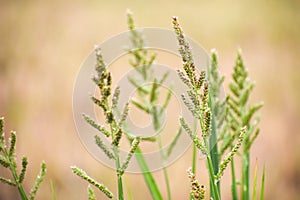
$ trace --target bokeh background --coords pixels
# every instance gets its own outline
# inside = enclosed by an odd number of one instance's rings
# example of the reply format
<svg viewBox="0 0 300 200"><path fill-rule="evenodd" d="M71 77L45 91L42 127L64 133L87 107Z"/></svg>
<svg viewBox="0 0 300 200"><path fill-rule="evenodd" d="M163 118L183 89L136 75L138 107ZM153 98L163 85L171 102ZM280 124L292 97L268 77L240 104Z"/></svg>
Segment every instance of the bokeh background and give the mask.
<svg viewBox="0 0 300 200"><path fill-rule="evenodd" d="M5 117L7 132L12 129L18 132L18 158L26 154L29 158L29 168L24 189L29 190L38 172L41 160L45 160L48 168L46 179L37 195L37 199L52 199L53 191L50 186L53 185L57 199L87 199L86 183L73 175L70 169L70 165L78 165L116 192L116 185L114 172L98 162L88 153L79 140L73 120L72 111L72 97L73 85L82 62L93 48L94 44L98 44L114 35L127 30L126 19L126 11L128 7L133 12L137 23L140 27L159 27L171 29L171 16L178 15L186 33L208 50L216 47L220 56L220 71L229 79L237 48L242 48L245 61L252 79L256 80L256 87L251 102L265 101L265 105L261 113L261 132L252 149L252 167L257 160L260 175L264 164L266 168L266 199L300 199L300 105L300 64L299 60L300 50L300 2L296 0L281 1L277 0L230 1L182 1L178 0L168 1L140 1L136 0L126 1L64 0L40 1L36 0L26 1L2 1L0 3L0 115ZM189 165L189 150L183 157L169 167L174 199L187 199L189 188L187 176L185 171ZM128 174L125 179L126 195L135 199L151 199L141 175ZM18 192L13 188L0 184L0 200L19 199ZM230 199L229 181L225 174L223 194L226 199ZM154 173L165 195L162 173L159 171ZM0 176L9 176L8 171L1 169ZM206 174L204 164L199 161L203 174ZM208 178L200 174L199 177L205 182ZM104 199L103 194L97 193L98 198Z"/></svg>

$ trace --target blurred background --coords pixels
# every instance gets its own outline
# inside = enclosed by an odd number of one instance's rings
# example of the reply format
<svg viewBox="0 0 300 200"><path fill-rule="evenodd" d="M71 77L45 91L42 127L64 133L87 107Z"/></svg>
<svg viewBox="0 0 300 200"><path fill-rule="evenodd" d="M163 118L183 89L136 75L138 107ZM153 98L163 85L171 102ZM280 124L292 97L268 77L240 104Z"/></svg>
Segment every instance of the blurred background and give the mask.
<svg viewBox="0 0 300 200"><path fill-rule="evenodd" d="M300 110L299 102L300 98L300 2L296 0L281 1L277 0L229 1L182 1L178 0L168 1L140 1L136 0L126 1L65 0L39 1L7 1L1 0L0 5L0 115L5 117L6 131L16 130L18 135L17 150L18 156L27 155L29 159L29 168L24 188L29 191L39 170L40 162L45 159L48 168L46 178L37 194L37 199L52 199L51 183L54 187L57 199L87 199L86 188L88 184L71 173L70 166L77 165L89 172L92 176L105 183L112 191L116 193L116 184L114 172L95 160L86 150L79 140L73 120L72 111L72 99L73 85L82 62L92 50L94 45L102 42L114 35L127 30L126 11L129 7L133 13L139 27L159 27L171 29L171 16L178 16L186 34L208 49L216 48L219 54L220 70L229 80L237 49L241 48L251 78L256 81L256 86L250 102L264 101L265 105L261 112L261 132L252 149L252 169L257 159L260 175L265 164L266 168L266 199L300 199L300 193ZM190 163L190 150L183 157L169 167L174 199L187 199L189 188L188 180L185 172ZM150 195L141 176L136 174L127 174L125 180L127 198L130 194L135 199L150 199ZM20 199L14 188L0 184L0 200ZM223 194L226 199L230 199L230 181L225 174ZM158 171L154 173L165 195L162 172ZM0 169L0 175L9 177L8 171ZM207 176L199 174L203 183L207 183ZM205 164L199 162L205 175ZM105 198L102 194L97 193L98 198Z"/></svg>

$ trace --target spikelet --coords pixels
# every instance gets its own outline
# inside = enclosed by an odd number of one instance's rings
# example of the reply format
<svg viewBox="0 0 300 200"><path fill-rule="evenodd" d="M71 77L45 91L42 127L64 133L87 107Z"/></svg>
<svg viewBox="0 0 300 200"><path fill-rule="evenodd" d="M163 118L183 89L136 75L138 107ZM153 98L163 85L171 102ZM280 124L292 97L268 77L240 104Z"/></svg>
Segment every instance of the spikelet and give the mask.
<svg viewBox="0 0 300 200"><path fill-rule="evenodd" d="M131 144L131 146L129 152L126 158L121 167L118 171L118 175L120 176L123 175L128 166L129 163L133 155L141 140L141 138L139 137L135 137Z"/></svg>
<svg viewBox="0 0 300 200"><path fill-rule="evenodd" d="M85 114L83 114L83 117L88 124L89 122L89 124L100 132L102 133L107 137L111 136L110 135L110 132L105 129L105 127L98 124L87 115Z"/></svg>
<svg viewBox="0 0 300 200"><path fill-rule="evenodd" d="M44 179L46 172L46 165L43 161L40 168L40 171L37 177L33 187L32 188L30 192L29 197L30 200L34 200L35 197L38 189L39 189L41 183Z"/></svg>
<svg viewBox="0 0 300 200"><path fill-rule="evenodd" d="M194 199L195 200L204 200L205 198L205 194L206 190L204 185L200 185L197 179L196 178L194 172L193 174L191 169L190 167L187 171L189 179L190 179L191 185L191 189L190 193L191 195Z"/></svg>
<svg viewBox="0 0 300 200"><path fill-rule="evenodd" d="M19 176L19 182L22 183L24 179L28 163L27 159L28 158L24 157L22 159L22 168L21 172Z"/></svg>
<svg viewBox="0 0 300 200"><path fill-rule="evenodd" d="M102 148L102 151L106 154L108 158L113 159L115 159L115 156L114 155L104 143L99 136L95 135L94 137L97 145L101 150Z"/></svg>
<svg viewBox="0 0 300 200"><path fill-rule="evenodd" d="M239 137L237 142L229 153L225 156L223 160L220 164L219 169L219 171L215 177L216 180L219 180L223 174L227 166L231 161L232 160L234 155L235 155L242 144L244 140L245 136L246 129L245 127L241 129Z"/></svg>
<svg viewBox="0 0 300 200"><path fill-rule="evenodd" d="M73 172L73 173L90 183L90 184L95 186L96 187L102 192L110 199L113 199L114 196L112 192L105 186L103 184L96 181L87 174L86 172L79 168L75 166L72 166L71 168Z"/></svg>

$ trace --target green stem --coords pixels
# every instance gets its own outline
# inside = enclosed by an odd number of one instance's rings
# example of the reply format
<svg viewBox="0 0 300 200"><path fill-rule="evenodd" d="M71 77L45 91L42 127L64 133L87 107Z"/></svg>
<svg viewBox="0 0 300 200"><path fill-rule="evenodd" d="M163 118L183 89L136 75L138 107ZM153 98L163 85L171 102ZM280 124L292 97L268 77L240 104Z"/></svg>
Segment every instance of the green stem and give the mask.
<svg viewBox="0 0 300 200"><path fill-rule="evenodd" d="M17 184L17 186L19 193L21 196L22 200L28 200L28 199L22 185L18 182L18 177L15 171L12 171L13 176Z"/></svg>
<svg viewBox="0 0 300 200"><path fill-rule="evenodd" d="M118 198L119 200L123 200L124 198L123 190L122 175L118 173L117 172L118 184ZM113 148L116 160L116 168L117 170L120 169L120 162L119 155L119 151L117 146L114 146Z"/></svg>
<svg viewBox="0 0 300 200"><path fill-rule="evenodd" d="M212 193L211 191L211 197L215 200L220 200L220 197L217 184L215 178L213 166L212 161L210 155L207 155L207 161L209 172L209 174L211 186Z"/></svg>
<svg viewBox="0 0 300 200"><path fill-rule="evenodd" d="M159 146L161 159L162 159L163 169L164 177L166 185L167 190L167 194L168 200L171 200L172 199L171 195L171 191L169 179L167 170L165 166L165 162L166 158L164 153L162 149L162 145L161 136L160 134L157 138L157 141Z"/></svg>
<svg viewBox="0 0 300 200"><path fill-rule="evenodd" d="M197 148L195 144L193 142L193 147L192 162L192 173L195 174L196 174L196 167L197 159L196 161L197 155ZM194 120L194 126L193 131L195 135L197 128L197 122L198 121Z"/></svg>
<svg viewBox="0 0 300 200"><path fill-rule="evenodd" d="M193 142L193 146L192 161L192 173L195 174L196 172L196 163L197 159L196 161L197 153L197 148L195 144Z"/></svg>
<svg viewBox="0 0 300 200"><path fill-rule="evenodd" d="M192 160L192 173L195 174L196 174L196 163L197 149L196 145L193 143L193 147ZM192 195L191 193L190 195L190 200L194 200L193 196Z"/></svg>
<svg viewBox="0 0 300 200"><path fill-rule="evenodd" d="M165 181L167 192L167 194L168 200L170 200L172 199L171 195L171 191L169 179L167 170L165 166L166 157L164 152L163 151L163 147L160 133L157 138L157 142L159 147L161 159L162 159L163 171ZM152 113L151 112L154 123L154 128L156 133L157 132L160 130L161 126L161 124L159 122L159 118L161 117L157 112L158 108L151 101L151 107L156 111Z"/></svg>
<svg viewBox="0 0 300 200"><path fill-rule="evenodd" d="M122 177L121 175L118 175L118 192L119 200L123 200L124 199L123 192Z"/></svg>
<svg viewBox="0 0 300 200"><path fill-rule="evenodd" d="M19 184L19 178L16 171L16 164L14 160L10 157L8 152L5 149L3 152L5 156L9 161L10 164L9 167L11 171L16 184L20 195L22 199L23 200L28 200L27 196L22 185L21 184L20 182Z"/></svg>
<svg viewBox="0 0 300 200"><path fill-rule="evenodd" d="M250 157L249 152L246 152L244 156L243 157L242 175L242 199L245 200L250 200L250 182L249 178L250 168L250 161L249 163Z"/></svg>
<svg viewBox="0 0 300 200"><path fill-rule="evenodd" d="M165 167L163 167L163 171L166 184L167 190L168 200L171 200L172 199L171 194L170 182L169 181L168 173Z"/></svg>
<svg viewBox="0 0 300 200"><path fill-rule="evenodd" d="M210 153L212 164L214 175L218 174L219 168L219 157L217 141L217 131L215 118L214 114L213 114L212 113L211 121L211 135L209 139L209 143ZM212 101L211 94L212 92L210 90L209 95L209 105L211 112L214 113L213 102ZM218 181L217 186L218 193L220 193L220 181ZM210 182L210 187L212 187L214 183Z"/></svg>
<svg viewBox="0 0 300 200"><path fill-rule="evenodd" d="M237 188L237 184L236 179L235 170L234 159L232 159L231 163L231 167L232 183L231 188L232 196L232 200L238 200Z"/></svg>

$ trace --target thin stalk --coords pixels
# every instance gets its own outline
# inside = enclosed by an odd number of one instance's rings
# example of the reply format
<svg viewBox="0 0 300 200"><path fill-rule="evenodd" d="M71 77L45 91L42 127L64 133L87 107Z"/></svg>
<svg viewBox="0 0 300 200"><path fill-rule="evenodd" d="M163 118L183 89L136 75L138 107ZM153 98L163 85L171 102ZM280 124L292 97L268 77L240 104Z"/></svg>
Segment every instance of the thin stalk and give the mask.
<svg viewBox="0 0 300 200"><path fill-rule="evenodd" d="M117 173L118 185L118 198L119 200L123 200L124 198L123 186L122 179L122 175L118 173ZM115 157L116 162L115 163L117 172L118 170L119 170L121 166L120 164L119 151L118 146L113 145L113 150ZM110 128L112 135L112 137L114 137L113 133L114 133L113 129L113 125L111 124L110 123Z"/></svg>
<svg viewBox="0 0 300 200"><path fill-rule="evenodd" d="M231 187L232 197L233 200L238 200L237 187L236 177L235 172L235 170L234 157L231 162L231 171L232 183Z"/></svg>
<svg viewBox="0 0 300 200"><path fill-rule="evenodd" d="M197 158L196 160L197 156L197 148L195 144L193 142L193 146L192 161L192 173L195 174L196 174L196 168ZM197 122L198 121L194 120L194 131L193 129L194 135L197 129Z"/></svg>
<svg viewBox="0 0 300 200"><path fill-rule="evenodd" d="M118 181L118 198L119 200L123 200L124 198L123 190L122 175L118 173L117 175ZM113 148L116 160L116 168L117 170L121 167L120 166L119 151L117 146L114 146Z"/></svg>
<svg viewBox="0 0 300 200"><path fill-rule="evenodd" d="M191 170L193 174L196 174L196 167L197 159L196 161L197 155L197 148L195 144L193 142L193 146L192 159L192 168ZM197 129L197 122L195 119L194 124L194 131L193 129L194 135ZM192 195L191 193L190 195L190 200L194 200L193 196Z"/></svg>
<svg viewBox="0 0 300 200"><path fill-rule="evenodd" d="M118 175L118 192L119 200L123 200L124 199L123 192L122 180L122 176L120 175Z"/></svg>
<svg viewBox="0 0 300 200"><path fill-rule="evenodd" d="M220 200L220 196L218 191L218 187L215 179L214 171L212 161L210 155L207 155L207 162L208 166L209 174L211 185L211 197L215 200Z"/></svg>
<svg viewBox="0 0 300 200"><path fill-rule="evenodd" d="M52 195L53 200L56 200L56 193L54 185L52 180L50 180L50 184L51 190L53 197Z"/></svg>
<svg viewBox="0 0 300 200"><path fill-rule="evenodd" d="M16 182L18 190L21 196L22 200L28 200L28 199L22 185L18 182L18 177L15 171L16 170L12 171L13 176Z"/></svg>
<svg viewBox="0 0 300 200"><path fill-rule="evenodd" d="M211 121L211 135L209 139L210 154L211 158L214 175L218 174L219 166L219 157L217 141L217 132L216 127L215 116L212 114ZM209 91L209 100L208 102L211 112L212 113L214 113L214 110L211 95L211 91ZM218 181L217 186L218 193L220 194L220 181ZM214 184L216 183L210 183L210 188Z"/></svg>
<svg viewBox="0 0 300 200"><path fill-rule="evenodd" d="M193 146L192 161L192 173L195 174L196 172L196 163L197 159L196 161L197 153L197 148L195 144L193 142Z"/></svg>
<svg viewBox="0 0 300 200"><path fill-rule="evenodd" d="M157 142L159 147L161 159L162 159L163 168L163 172L166 186L167 192L167 194L168 200L171 200L171 190L169 180L168 174L167 170L165 166L166 157L164 151L163 153L163 148L162 144L161 135L159 134L157 138ZM159 131L161 125L160 124L158 119L157 112L155 112L152 114L154 122L154 127L156 132ZM156 105L151 105L154 106ZM157 109L156 107L155 109Z"/></svg>
<svg viewBox="0 0 300 200"><path fill-rule="evenodd" d="M193 147L192 160L192 173L195 174L196 174L196 163L197 149L196 145L193 143ZM190 195L190 200L194 200L193 196L192 195L191 193Z"/></svg>
<svg viewBox="0 0 300 200"><path fill-rule="evenodd" d="M250 183L249 179L250 167L250 161L249 163L250 157L249 152L246 152L244 156L243 154L243 158L242 173L242 199L245 200L249 200L250 198Z"/></svg>
<svg viewBox="0 0 300 200"><path fill-rule="evenodd" d="M162 143L160 134L157 138L157 140L159 147L160 151L160 155L162 159L163 165L163 172L166 185L167 190L167 194L168 200L169 200L173 199L171 197L171 191L169 179L167 170L165 166L165 159L166 159L163 151L162 150Z"/></svg>

